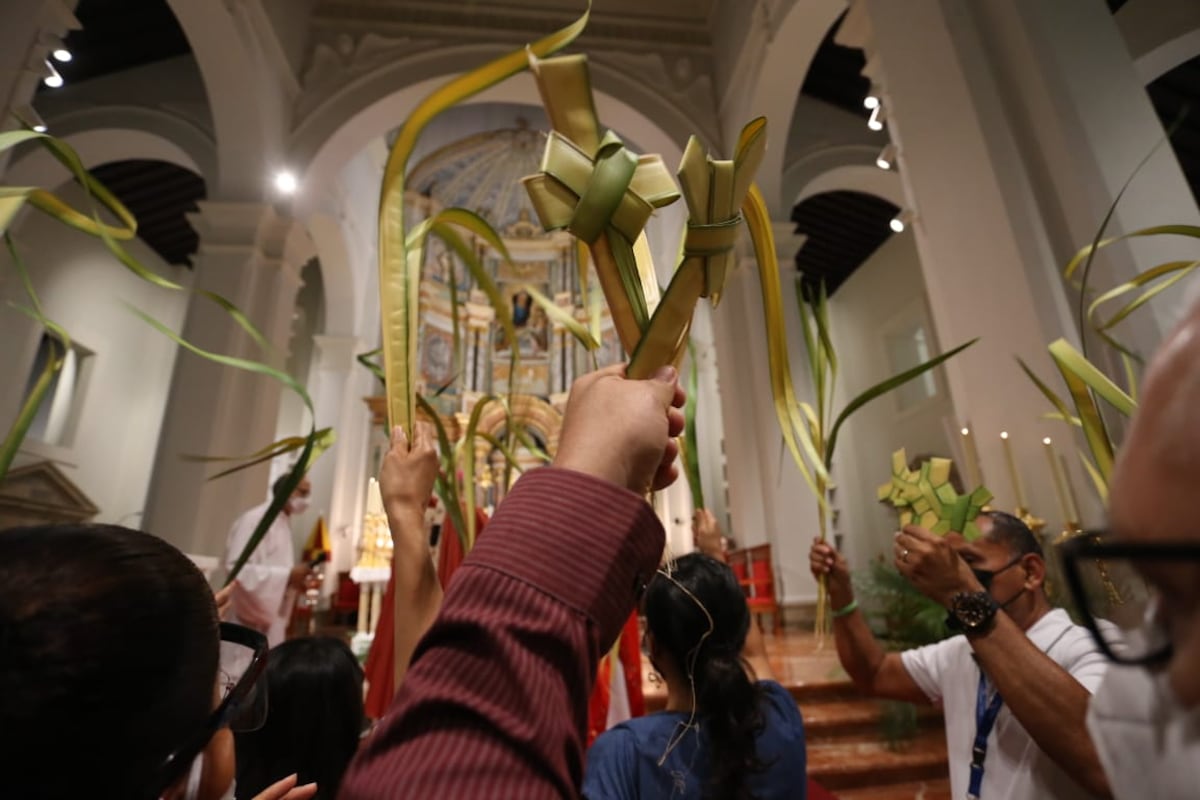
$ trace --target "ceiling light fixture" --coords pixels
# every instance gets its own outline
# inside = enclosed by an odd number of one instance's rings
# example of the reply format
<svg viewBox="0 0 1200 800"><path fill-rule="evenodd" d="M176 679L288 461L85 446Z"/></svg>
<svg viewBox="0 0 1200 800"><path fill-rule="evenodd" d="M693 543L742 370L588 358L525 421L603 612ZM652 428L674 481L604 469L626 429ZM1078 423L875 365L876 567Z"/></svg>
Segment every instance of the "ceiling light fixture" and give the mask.
<svg viewBox="0 0 1200 800"><path fill-rule="evenodd" d="M21 124L35 132L42 133L46 132L47 128L46 124L31 105L26 104L13 108L13 114Z"/></svg>
<svg viewBox="0 0 1200 800"><path fill-rule="evenodd" d="M294 194L298 187L298 182L296 176L290 170L280 170L275 174L274 183L276 190L282 194L289 195Z"/></svg>
<svg viewBox="0 0 1200 800"><path fill-rule="evenodd" d="M913 216L911 212L907 210L901 210L897 215L890 220L889 225L890 229L896 233L900 233L904 231L912 221Z"/></svg>
<svg viewBox="0 0 1200 800"><path fill-rule="evenodd" d="M884 126L884 120L886 116L884 111L882 105L877 105L871 112L867 125L873 131L881 131Z"/></svg>
<svg viewBox="0 0 1200 800"><path fill-rule="evenodd" d="M58 88L64 85L64 80L59 72L55 68L49 59L44 61L47 73L43 79L43 83L48 87L53 88Z"/></svg>
<svg viewBox="0 0 1200 800"><path fill-rule="evenodd" d="M71 52L64 47L57 47L52 51L52 55L55 60L61 63L67 63L71 62L73 57Z"/></svg>
<svg viewBox="0 0 1200 800"><path fill-rule="evenodd" d="M895 165L896 159L896 149L894 144L890 143L885 146L877 157L876 164L880 169L889 170Z"/></svg>
<svg viewBox="0 0 1200 800"><path fill-rule="evenodd" d="M864 107L869 110L873 110L879 107L880 103L880 99L873 94L865 96L863 103Z"/></svg>

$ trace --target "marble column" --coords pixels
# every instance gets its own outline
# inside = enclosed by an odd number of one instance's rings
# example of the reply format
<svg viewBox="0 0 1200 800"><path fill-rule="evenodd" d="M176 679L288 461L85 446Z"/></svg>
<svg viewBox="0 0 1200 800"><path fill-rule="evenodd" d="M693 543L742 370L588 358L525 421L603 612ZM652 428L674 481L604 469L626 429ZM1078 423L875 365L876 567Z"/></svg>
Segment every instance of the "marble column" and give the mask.
<svg viewBox="0 0 1200 800"><path fill-rule="evenodd" d="M267 499L269 466L265 463L216 481L205 481L214 468L206 464L182 459L183 455L232 456L247 454L273 441L282 385L269 377L219 365L182 350L177 358L146 509L145 527L189 553L222 555L229 525L243 511ZM224 310L197 294L191 298L182 336L207 351L264 361L280 368L285 362L302 260L300 230L265 204L206 201L189 219L200 234L200 249L196 259L195 288L216 292L237 305L265 336L273 351L264 354Z"/></svg>

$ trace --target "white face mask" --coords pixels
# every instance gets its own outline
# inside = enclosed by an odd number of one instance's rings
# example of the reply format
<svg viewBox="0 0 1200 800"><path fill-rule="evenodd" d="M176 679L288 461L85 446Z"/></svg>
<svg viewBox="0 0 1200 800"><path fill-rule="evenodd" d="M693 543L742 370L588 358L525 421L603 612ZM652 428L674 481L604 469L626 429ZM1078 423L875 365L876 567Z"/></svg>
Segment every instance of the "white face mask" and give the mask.
<svg viewBox="0 0 1200 800"><path fill-rule="evenodd" d="M1113 665L1089 705L1087 724L1116 800L1151 798L1158 800L1181 800L1195 798L1200 790L1200 709L1186 709L1181 706L1170 687L1165 671L1153 673L1142 668Z"/></svg>
<svg viewBox="0 0 1200 800"><path fill-rule="evenodd" d="M289 513L293 515L299 515L304 513L310 506L310 499L306 497L294 496L289 500Z"/></svg>

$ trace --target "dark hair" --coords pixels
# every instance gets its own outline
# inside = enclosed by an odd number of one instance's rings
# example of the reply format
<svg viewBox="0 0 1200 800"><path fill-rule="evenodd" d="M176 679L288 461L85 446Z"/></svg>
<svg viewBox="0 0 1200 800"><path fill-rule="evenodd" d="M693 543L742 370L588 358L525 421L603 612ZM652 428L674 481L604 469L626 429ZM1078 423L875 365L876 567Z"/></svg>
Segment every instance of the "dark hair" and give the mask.
<svg viewBox="0 0 1200 800"><path fill-rule="evenodd" d="M290 477L290 471L284 474L273 482L272 487L272 495L273 497L280 494L286 487L286 485Z"/></svg>
<svg viewBox="0 0 1200 800"><path fill-rule="evenodd" d="M697 711L708 740L711 777L707 796L745 800L751 797L746 781L747 776L764 768L756 753L756 738L765 725L761 710L762 690L747 674L741 655L751 619L742 589L728 565L703 554L692 553L675 560L670 567L671 580L658 574L646 589L645 610L648 631L653 635L655 647L666 652L685 675L692 664ZM696 601L711 615L712 632L704 639L710 623Z"/></svg>
<svg viewBox="0 0 1200 800"><path fill-rule="evenodd" d="M151 785L166 756L203 726L213 711L219 653L219 629L213 593L199 570L180 552L156 536L112 525L63 524L0 530L0 691L0 771L6 794L23 799L73 797L155 798L160 788Z"/></svg>
<svg viewBox="0 0 1200 800"><path fill-rule="evenodd" d="M987 538L1006 547L1014 558L1032 553L1044 559L1043 549L1038 539L1028 526L1019 518L1011 514L1000 511L988 511L982 514L992 520L992 530Z"/></svg>
<svg viewBox="0 0 1200 800"><path fill-rule="evenodd" d="M235 734L237 770L237 798L252 798L271 784L293 773L298 773L300 783L317 782L319 798L335 798L343 775L357 749L365 721L362 694L363 671L347 645L340 640L326 637L313 637L288 641L270 650L266 675L269 710L265 725L257 731Z"/></svg>

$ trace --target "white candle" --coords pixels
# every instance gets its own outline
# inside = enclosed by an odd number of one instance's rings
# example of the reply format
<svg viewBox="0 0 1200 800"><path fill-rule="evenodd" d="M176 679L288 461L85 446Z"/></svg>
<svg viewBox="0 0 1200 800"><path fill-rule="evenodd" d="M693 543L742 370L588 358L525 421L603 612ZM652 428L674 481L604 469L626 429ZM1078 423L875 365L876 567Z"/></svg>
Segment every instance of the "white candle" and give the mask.
<svg viewBox="0 0 1200 800"><path fill-rule="evenodd" d="M1050 437L1044 437L1043 442L1046 455L1051 471L1057 498L1063 518L1064 524L1072 521L1069 504L1059 463Z"/></svg>
<svg viewBox="0 0 1200 800"><path fill-rule="evenodd" d="M1062 468L1062 472L1066 486L1070 513L1069 522L1080 526L1082 522L1080 515L1077 498L1066 459L1066 455L1059 455L1059 461Z"/></svg>
<svg viewBox="0 0 1200 800"><path fill-rule="evenodd" d="M1027 510L1025 499L1019 476L1011 448L1008 431L1003 431L1000 435L1007 464L1010 479L1018 508L1023 510Z"/></svg>
<svg viewBox="0 0 1200 800"><path fill-rule="evenodd" d="M979 457L973 437L968 427L963 427L961 431L964 453L964 468L966 484L963 491L969 493L983 484L979 463Z"/></svg>
<svg viewBox="0 0 1200 800"><path fill-rule="evenodd" d="M380 488L376 479L372 477L369 481L366 513L369 515L374 514L383 514L383 503Z"/></svg>

